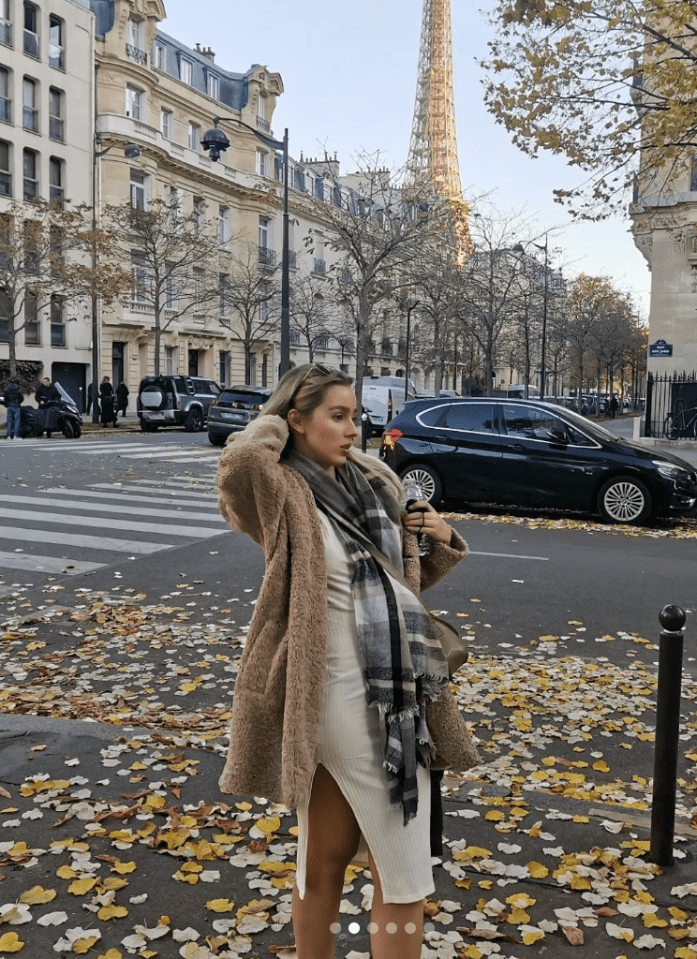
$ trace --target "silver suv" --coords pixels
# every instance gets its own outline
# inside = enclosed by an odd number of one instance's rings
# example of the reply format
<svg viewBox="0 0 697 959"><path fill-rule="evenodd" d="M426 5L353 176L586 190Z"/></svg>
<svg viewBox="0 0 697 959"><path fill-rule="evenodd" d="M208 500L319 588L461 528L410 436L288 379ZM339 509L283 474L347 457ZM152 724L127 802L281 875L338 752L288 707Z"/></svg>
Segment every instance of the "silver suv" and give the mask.
<svg viewBox="0 0 697 959"><path fill-rule="evenodd" d="M140 419L141 429L145 431L155 431L161 426L174 425L183 426L186 431L195 432L201 431L205 425L210 404L220 394L220 386L214 381L205 377L174 375L172 376L148 376L142 379L139 388L137 403L137 412Z"/></svg>

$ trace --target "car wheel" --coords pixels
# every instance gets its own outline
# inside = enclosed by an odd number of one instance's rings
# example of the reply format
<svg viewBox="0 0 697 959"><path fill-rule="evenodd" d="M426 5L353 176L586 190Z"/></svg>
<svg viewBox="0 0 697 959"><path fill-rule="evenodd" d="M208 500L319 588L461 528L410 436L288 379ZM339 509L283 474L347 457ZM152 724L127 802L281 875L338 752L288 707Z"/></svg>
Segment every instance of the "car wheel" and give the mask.
<svg viewBox="0 0 697 959"><path fill-rule="evenodd" d="M208 436L209 441L213 446L220 447L224 446L226 441L226 437L219 434L213 434L209 433Z"/></svg>
<svg viewBox="0 0 697 959"><path fill-rule="evenodd" d="M629 476L617 476L605 482L600 489L598 496L598 508L601 515L606 521L635 525L639 525L645 522L652 514L653 506L651 494L645 484L639 479Z"/></svg>
<svg viewBox="0 0 697 959"><path fill-rule="evenodd" d="M71 439L76 438L76 430L74 425L71 420L65 419L61 424L61 429L63 436L67 439Z"/></svg>
<svg viewBox="0 0 697 959"><path fill-rule="evenodd" d="M197 406L188 411L185 421L185 430L189 432L200 432L203 427L203 416L202 411Z"/></svg>
<svg viewBox="0 0 697 959"><path fill-rule="evenodd" d="M431 504L437 506L441 501L443 494L443 488L441 479L435 471L429 466L425 464L416 464L403 471L400 475L402 482L415 484L422 490L423 498Z"/></svg>

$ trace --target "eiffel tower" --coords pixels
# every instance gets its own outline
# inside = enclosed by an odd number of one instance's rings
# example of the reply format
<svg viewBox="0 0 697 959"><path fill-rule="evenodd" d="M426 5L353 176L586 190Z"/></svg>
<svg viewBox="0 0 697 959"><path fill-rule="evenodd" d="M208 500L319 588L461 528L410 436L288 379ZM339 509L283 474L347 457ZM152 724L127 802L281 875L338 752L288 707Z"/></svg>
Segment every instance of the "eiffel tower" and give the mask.
<svg viewBox="0 0 697 959"><path fill-rule="evenodd" d="M458 161L455 122L450 0L424 0L420 44L418 75L414 114L407 167L407 180L414 184L428 180L435 192L448 200L451 206L459 248L463 254L469 245L469 233L467 223L467 206L463 200Z"/></svg>

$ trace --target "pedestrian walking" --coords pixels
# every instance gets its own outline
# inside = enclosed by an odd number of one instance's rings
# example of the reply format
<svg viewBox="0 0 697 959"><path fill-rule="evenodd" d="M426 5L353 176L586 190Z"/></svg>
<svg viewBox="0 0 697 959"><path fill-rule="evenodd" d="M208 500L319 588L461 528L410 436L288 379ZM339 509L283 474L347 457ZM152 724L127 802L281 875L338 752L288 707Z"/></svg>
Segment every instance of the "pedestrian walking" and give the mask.
<svg viewBox="0 0 697 959"><path fill-rule="evenodd" d="M113 427L119 427L115 405L115 399L113 387L108 376L104 376L101 383L99 392L101 411L101 422L102 426L107 426L110 422Z"/></svg>
<svg viewBox="0 0 697 959"><path fill-rule="evenodd" d="M293 894L293 919L298 959L328 959L333 955L345 869L353 858L369 863L375 890L371 918L371 955L376 959L420 959L424 898L434 891L430 846L431 768L469 768L479 760L449 687L447 664L431 618L415 594L446 575L467 553L467 545L426 501L405 512L399 478L383 463L355 448L357 405L348 375L313 363L286 372L258 418L228 441L217 472L221 512L233 528L247 533L265 549L267 565L238 676L232 708L230 748L219 786L224 793L260 795L296 808L299 826L296 883ZM420 557L416 533L428 536L429 555ZM388 559L409 585L388 573L379 557Z"/></svg>
<svg viewBox="0 0 697 959"><path fill-rule="evenodd" d="M19 384L19 379L15 376L10 379L10 383L4 392L3 403L7 410L6 434L6 438L13 439L19 435L21 408L24 397Z"/></svg>
<svg viewBox="0 0 697 959"><path fill-rule="evenodd" d="M91 382L87 388L86 411L85 409L86 415L90 414L92 408L93 398L93 382ZM96 405L96 410L97 416L101 416L101 411L98 401Z"/></svg>
<svg viewBox="0 0 697 959"><path fill-rule="evenodd" d="M613 419L615 418L616 414L619 404L616 396L613 394L610 401L610 414Z"/></svg>
<svg viewBox="0 0 697 959"><path fill-rule="evenodd" d="M52 403L61 399L60 394L56 387L51 381L49 377L44 377L35 394L35 399L40 410L48 410ZM51 423L50 412L45 412L45 423L47 427ZM46 438L50 438L52 434L52 430L46 428Z"/></svg>
<svg viewBox="0 0 697 959"><path fill-rule="evenodd" d="M128 405L129 390L124 380L117 386L116 390L117 412L121 413L122 417L125 417Z"/></svg>

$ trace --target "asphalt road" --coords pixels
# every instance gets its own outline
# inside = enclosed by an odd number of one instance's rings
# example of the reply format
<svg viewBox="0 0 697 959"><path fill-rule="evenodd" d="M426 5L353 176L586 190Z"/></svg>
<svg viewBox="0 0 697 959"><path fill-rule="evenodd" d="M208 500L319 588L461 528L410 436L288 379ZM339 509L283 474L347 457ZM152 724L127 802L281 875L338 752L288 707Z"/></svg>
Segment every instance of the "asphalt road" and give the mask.
<svg viewBox="0 0 697 959"><path fill-rule="evenodd" d="M206 435L174 431L151 434L123 431L84 435L80 440L46 439L5 442L0 446L0 595L11 601L50 584L62 583L69 591L80 588L144 588L153 595L167 595L183 577L204 579L212 606L235 593L245 601L258 587L263 569L261 551L247 538L229 531L217 512L213 479L220 451L209 444ZM697 608L697 558L693 540L676 538L654 529L630 535L583 517L572 521L537 514L533 519L503 515L453 520L470 545L471 558L428 595L431 607L446 610L466 626L476 647L491 649L539 642L539 637L555 636L576 655L598 656L598 640L607 633L635 634L653 640L659 635L658 613L665 604L676 603L690 612ZM619 420L609 424L618 432L630 432L630 420ZM626 650L636 656L638 645L629 638ZM697 652L688 635L687 653Z"/></svg>

